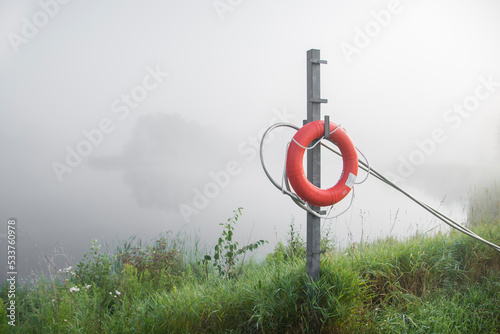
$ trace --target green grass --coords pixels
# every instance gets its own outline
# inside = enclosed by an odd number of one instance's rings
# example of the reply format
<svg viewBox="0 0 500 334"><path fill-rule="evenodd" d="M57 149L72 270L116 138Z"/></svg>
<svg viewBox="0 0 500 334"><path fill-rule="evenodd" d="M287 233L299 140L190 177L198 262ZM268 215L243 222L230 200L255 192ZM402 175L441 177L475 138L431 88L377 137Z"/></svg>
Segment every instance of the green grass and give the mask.
<svg viewBox="0 0 500 334"><path fill-rule="evenodd" d="M115 254L103 253L98 242L93 241L89 252L76 267L59 273L50 279L40 276L29 286L18 286L16 327L8 326L5 308L7 300L7 284L3 285L0 292L0 333L500 333L500 253L473 239L457 232L441 233L433 236L417 235L401 241L390 238L339 250L323 239L324 247L330 250L322 256L321 280L310 284L305 273L304 242L291 225L288 241L279 244L263 263L243 262L243 253L255 247L240 247L232 239L232 233L238 234L234 217L224 224L218 246L230 252L220 252L216 262L212 255L196 249L186 250L186 241L179 237L163 236L144 245L133 238L116 247ZM472 202L470 226L477 234L500 245L500 223L498 213L498 198L489 191L486 196L475 197ZM221 261L225 264L224 271L219 270Z"/></svg>

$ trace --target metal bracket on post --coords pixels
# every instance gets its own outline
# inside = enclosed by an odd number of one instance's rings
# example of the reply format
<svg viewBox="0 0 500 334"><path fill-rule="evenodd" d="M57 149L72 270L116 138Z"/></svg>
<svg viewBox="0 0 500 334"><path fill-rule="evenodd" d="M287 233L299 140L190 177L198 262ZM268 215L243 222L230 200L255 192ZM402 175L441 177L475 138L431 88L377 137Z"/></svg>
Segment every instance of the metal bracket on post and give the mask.
<svg viewBox="0 0 500 334"><path fill-rule="evenodd" d="M328 103L328 100L326 99L313 99L311 100L310 101L310 102L315 103Z"/></svg>
<svg viewBox="0 0 500 334"><path fill-rule="evenodd" d="M312 63L317 64L327 64L327 61L325 60L315 59L311 58L308 60Z"/></svg>
<svg viewBox="0 0 500 334"><path fill-rule="evenodd" d="M310 253L310 255L317 254L322 254L326 253L326 250L319 250L321 251L317 252Z"/></svg>
<svg viewBox="0 0 500 334"><path fill-rule="evenodd" d="M324 126L324 137L325 139L329 139L330 135L330 123L329 116L327 115L325 115Z"/></svg>

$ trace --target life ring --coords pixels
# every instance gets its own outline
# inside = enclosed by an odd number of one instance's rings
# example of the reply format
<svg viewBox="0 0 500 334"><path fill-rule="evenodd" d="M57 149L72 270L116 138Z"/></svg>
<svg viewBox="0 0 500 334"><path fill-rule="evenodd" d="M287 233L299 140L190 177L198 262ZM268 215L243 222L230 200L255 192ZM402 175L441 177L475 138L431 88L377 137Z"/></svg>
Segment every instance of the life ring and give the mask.
<svg viewBox="0 0 500 334"><path fill-rule="evenodd" d="M355 182L358 171L358 158L355 146L345 131L335 123L330 122L330 135L327 140L339 147L343 161L343 170L339 180L333 187L326 189L322 189L313 185L306 177L303 166L303 158L305 149L313 140L323 138L325 130L324 121L318 120L307 124L298 130L290 144L288 149L286 163L286 170L288 179L291 185L298 196L310 204L316 206L329 206L339 202L349 193Z"/></svg>

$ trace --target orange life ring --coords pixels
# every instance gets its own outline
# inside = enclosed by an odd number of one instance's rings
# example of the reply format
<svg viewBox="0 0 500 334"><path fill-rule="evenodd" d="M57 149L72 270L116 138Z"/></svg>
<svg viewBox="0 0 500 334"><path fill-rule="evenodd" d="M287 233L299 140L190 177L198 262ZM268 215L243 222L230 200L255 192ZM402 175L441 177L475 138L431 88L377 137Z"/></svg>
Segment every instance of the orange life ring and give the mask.
<svg viewBox="0 0 500 334"><path fill-rule="evenodd" d="M343 170L339 180L333 187L326 189L321 189L313 185L306 177L303 166L303 158L305 149L313 140L322 138L324 135L324 120L307 123L294 136L289 146L287 154L286 167L287 176L291 185L298 196L310 204L316 206L330 206L342 200L351 190L355 182L358 171L358 156L354 145L345 131L336 124L331 122L329 126L331 133L328 140L339 147L343 160Z"/></svg>

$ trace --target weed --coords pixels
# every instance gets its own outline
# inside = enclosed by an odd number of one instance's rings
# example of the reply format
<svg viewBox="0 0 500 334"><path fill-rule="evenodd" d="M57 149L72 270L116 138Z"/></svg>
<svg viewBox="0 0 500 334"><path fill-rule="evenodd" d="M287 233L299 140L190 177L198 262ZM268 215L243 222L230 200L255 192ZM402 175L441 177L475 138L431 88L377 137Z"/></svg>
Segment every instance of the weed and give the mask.
<svg viewBox="0 0 500 334"><path fill-rule="evenodd" d="M224 227L221 237L219 237L218 242L214 247L214 254L213 258L209 255L205 255L203 262L206 268L209 261L213 261L213 265L218 271L219 275L224 276L229 278L233 278L237 276L235 269L238 262L238 256L246 253L246 252L255 250L261 245L262 245L268 242L264 240L260 240L254 243L248 244L238 249L239 243L233 240L234 228L240 216L243 209L241 207L236 210L233 210L233 216L228 219L226 223L220 223L219 225Z"/></svg>

